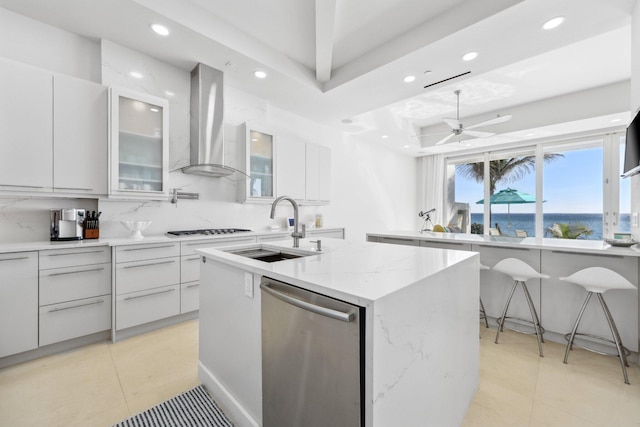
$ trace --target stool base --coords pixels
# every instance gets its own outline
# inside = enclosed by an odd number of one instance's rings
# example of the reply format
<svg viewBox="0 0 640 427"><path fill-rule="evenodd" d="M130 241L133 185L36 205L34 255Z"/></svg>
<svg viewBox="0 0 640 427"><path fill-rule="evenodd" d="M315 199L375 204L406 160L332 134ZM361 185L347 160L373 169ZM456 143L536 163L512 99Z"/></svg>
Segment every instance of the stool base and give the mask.
<svg viewBox="0 0 640 427"><path fill-rule="evenodd" d="M539 353L540 357L543 357L542 343L544 342L543 336L544 330L541 326L538 315L525 282L521 281L515 280L502 313L501 317L497 320L498 326L495 341L498 345L499 335L503 330L505 321L508 317L507 314L510 302L519 283L522 287L530 310L532 322L521 319L518 319L532 324L534 328L538 343ZM517 332L526 332L512 329Z"/></svg>
<svg viewBox="0 0 640 427"><path fill-rule="evenodd" d="M479 299L480 309L480 319L484 319L485 327L488 328L489 328L488 320L487 318L485 309L481 298Z"/></svg>
<svg viewBox="0 0 640 427"><path fill-rule="evenodd" d="M618 356L620 361L621 366L623 373L624 382L630 385L628 378L626 367L629 366L626 356L630 353L622 344L620 336L617 328L606 303L601 293L597 293L598 298L608 323L613 337L613 341L603 338L591 335L577 333L578 327L587 305L594 292L589 291L581 308L571 333L567 334L568 340L563 363L567 363L570 350L575 345L586 350L605 355ZM574 342L575 337L580 335L592 337L602 341L609 342L615 345L617 352L616 354L606 353L601 352L594 349L579 345Z"/></svg>

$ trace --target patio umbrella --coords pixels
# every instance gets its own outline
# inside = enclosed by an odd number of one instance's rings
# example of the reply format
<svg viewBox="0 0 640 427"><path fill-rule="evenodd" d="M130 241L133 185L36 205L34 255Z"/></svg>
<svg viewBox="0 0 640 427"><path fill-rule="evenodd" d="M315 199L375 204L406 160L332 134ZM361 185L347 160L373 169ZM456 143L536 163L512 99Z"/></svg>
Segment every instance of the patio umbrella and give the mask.
<svg viewBox="0 0 640 427"><path fill-rule="evenodd" d="M511 226L510 221L510 204L518 204L535 203L536 201L534 196L527 193L521 192L515 189L507 188L496 193L490 196L490 204L508 204L508 229ZM484 204L484 199L483 199L475 203L478 204Z"/></svg>

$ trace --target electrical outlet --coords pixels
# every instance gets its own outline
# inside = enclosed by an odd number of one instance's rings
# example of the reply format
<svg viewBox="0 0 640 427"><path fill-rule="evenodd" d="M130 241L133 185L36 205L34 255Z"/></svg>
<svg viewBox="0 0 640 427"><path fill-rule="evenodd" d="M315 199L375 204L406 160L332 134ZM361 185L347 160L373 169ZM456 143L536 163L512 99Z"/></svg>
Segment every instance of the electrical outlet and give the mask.
<svg viewBox="0 0 640 427"><path fill-rule="evenodd" d="M245 272L244 277L244 290L245 296L249 298L253 298L254 296L253 277L254 276L250 273Z"/></svg>
<svg viewBox="0 0 640 427"><path fill-rule="evenodd" d="M632 215L632 223L633 227L638 227L639 225L639 217L638 219L639 214L636 212L635 211Z"/></svg>

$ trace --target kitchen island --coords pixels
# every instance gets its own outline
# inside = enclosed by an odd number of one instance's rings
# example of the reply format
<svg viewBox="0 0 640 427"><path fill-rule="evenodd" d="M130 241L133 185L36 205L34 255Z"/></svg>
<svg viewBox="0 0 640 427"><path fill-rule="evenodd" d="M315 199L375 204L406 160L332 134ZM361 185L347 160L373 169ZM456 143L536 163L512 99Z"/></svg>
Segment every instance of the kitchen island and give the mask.
<svg viewBox="0 0 640 427"><path fill-rule="evenodd" d="M394 231L372 232L367 234L367 241L402 245L446 248L478 252L481 263L491 267L504 258L513 257L523 260L538 271L550 275L548 279L534 279L527 282L539 314L542 326L546 329L545 338L562 344L566 343L564 335L571 330L585 297L585 292L582 287L559 280L581 269L597 266L611 269L622 275L637 288L640 281L640 244L629 248L613 246L603 241L528 237L490 236L472 234L407 231ZM613 290L607 292L605 297L620 333L624 345L632 352L630 360L638 362L638 352L640 345L640 300L637 290ZM512 282L511 278L503 274L488 270L480 273L480 292L488 317L494 319L499 317ZM580 325L581 332L608 338L611 332L598 307L588 307ZM510 306L510 316L529 318L528 308L523 298L514 298Z"/></svg>
<svg viewBox="0 0 640 427"><path fill-rule="evenodd" d="M361 369L363 384L362 393L363 427L408 426L460 426L479 382L478 297L479 266L477 254L462 251L403 247L365 242L357 243L323 238L321 252L310 252L316 245L305 239L301 241L299 249L311 255L289 260L268 263L226 252L222 248L197 250L202 256L201 273L199 378L237 426L262 426L261 293L259 289L263 276L364 308L364 357ZM272 248L291 248L291 239L267 244Z"/></svg>

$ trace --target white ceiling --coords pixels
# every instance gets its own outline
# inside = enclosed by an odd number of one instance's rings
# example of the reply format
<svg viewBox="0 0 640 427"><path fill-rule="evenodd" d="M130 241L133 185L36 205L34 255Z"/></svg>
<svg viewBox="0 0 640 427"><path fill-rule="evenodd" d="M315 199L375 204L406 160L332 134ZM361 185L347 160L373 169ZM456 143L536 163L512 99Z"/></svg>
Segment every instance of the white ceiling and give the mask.
<svg viewBox="0 0 640 427"><path fill-rule="evenodd" d="M512 121L487 130L499 132L497 137L466 142L483 146L562 132L584 132L609 126L616 112L628 121L630 100L621 84L630 78L630 16L635 0L206 0L0 0L2 7L90 38L105 38L190 70L199 61L223 70L227 83L278 107L415 155L469 149L458 142L433 148L434 138L415 138L417 134L447 131L440 123L443 117L455 117L455 89L461 89L460 113L466 126L503 114L514 114ZM537 117L553 102L559 105L571 95L594 108L577 111L572 115L554 114L546 124ZM564 15L567 21L558 29L543 31L540 27L547 19ZM158 22L170 28L172 34L163 40L148 30L150 24ZM619 94L620 100L601 103L589 95ZM472 62L461 61L462 54L476 50L480 55ZM424 86L469 71L468 75L424 89ZM270 75L264 81L253 78L254 70L263 69ZM410 73L418 78L412 83L403 83L402 78ZM593 90L600 87L613 88L610 92ZM526 110L525 105L534 105L536 110Z"/></svg>

